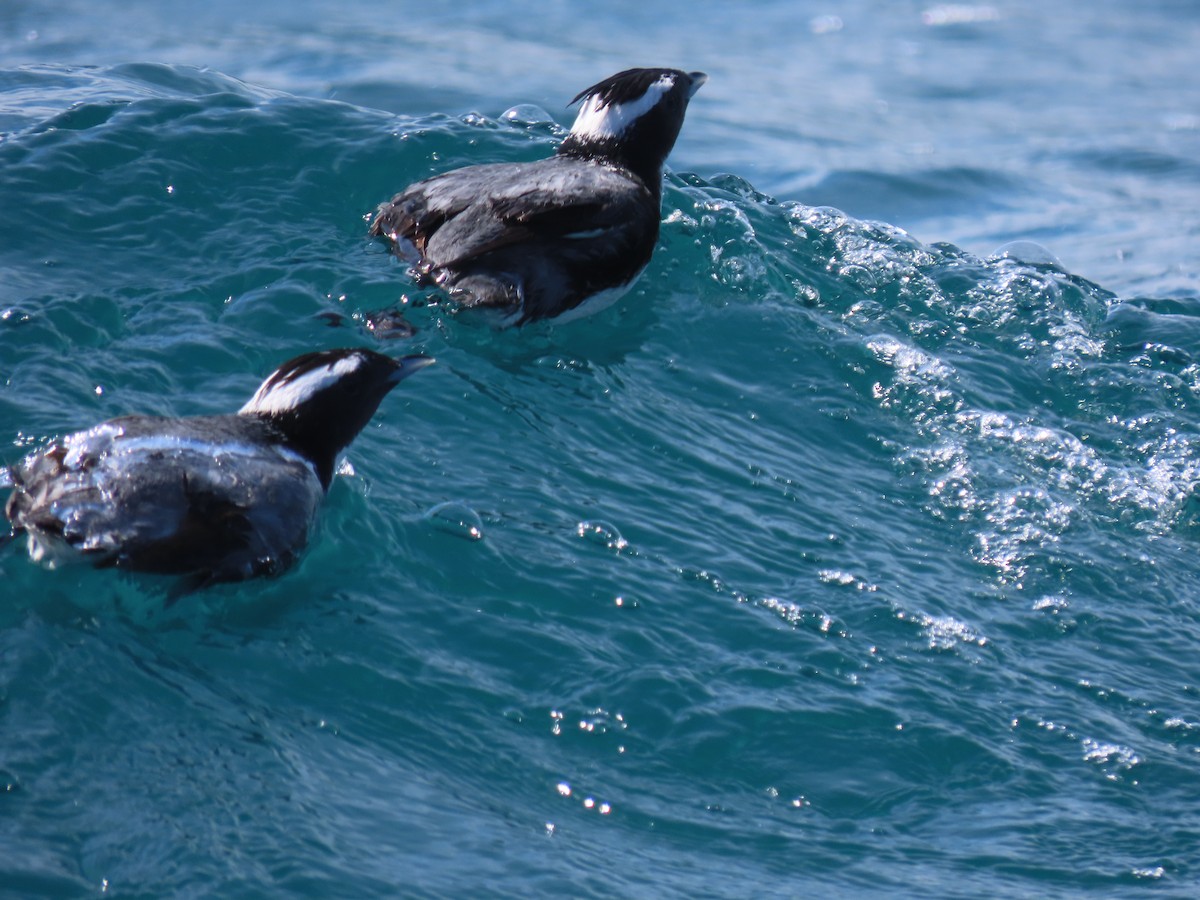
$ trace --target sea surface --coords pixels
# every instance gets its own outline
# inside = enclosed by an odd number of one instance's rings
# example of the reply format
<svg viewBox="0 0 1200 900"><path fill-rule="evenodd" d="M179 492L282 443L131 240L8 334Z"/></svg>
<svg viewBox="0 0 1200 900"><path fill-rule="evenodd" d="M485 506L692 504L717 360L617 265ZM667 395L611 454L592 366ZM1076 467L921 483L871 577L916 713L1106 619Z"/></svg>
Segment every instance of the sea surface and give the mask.
<svg viewBox="0 0 1200 900"><path fill-rule="evenodd" d="M10 463L55 437L122 413L203 414L236 410L278 362L319 347L363 345L438 359L391 395L343 460L306 556L282 577L208 589L166 604L167 583L105 571L40 568L17 540L0 549L0 897L648 897L989 898L1200 897L1200 8L1193 2L845 2L430 4L306 0L197 3L0 0L0 462ZM375 206L412 181L464 164L542 158L562 139L577 91L631 64L707 71L668 167L658 253L633 292L594 318L499 331L419 288L365 226Z"/></svg>

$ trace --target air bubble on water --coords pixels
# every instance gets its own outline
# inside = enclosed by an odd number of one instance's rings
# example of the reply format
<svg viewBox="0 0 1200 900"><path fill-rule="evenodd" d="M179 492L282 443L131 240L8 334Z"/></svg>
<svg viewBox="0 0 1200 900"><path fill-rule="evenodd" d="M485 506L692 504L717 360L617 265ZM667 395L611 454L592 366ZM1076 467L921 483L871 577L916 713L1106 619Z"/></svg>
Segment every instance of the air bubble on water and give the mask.
<svg viewBox="0 0 1200 900"><path fill-rule="evenodd" d="M576 534L591 543L601 545L619 551L625 549L629 543L623 538L615 526L600 520L580 522L576 527Z"/></svg>
<svg viewBox="0 0 1200 900"><path fill-rule="evenodd" d="M1062 265L1059 259L1048 249L1037 242L1025 240L1019 240L1006 243L997 248L991 255L993 258L1017 260L1031 265L1046 265L1061 269Z"/></svg>
<svg viewBox="0 0 1200 900"><path fill-rule="evenodd" d="M503 121L519 125L533 125L554 124L554 119L546 110L534 104L519 104L508 109L500 117Z"/></svg>
<svg viewBox="0 0 1200 900"><path fill-rule="evenodd" d="M460 502L448 501L432 507L423 517L439 530L452 535L474 541L481 540L483 536L483 523L481 517L470 507Z"/></svg>
<svg viewBox="0 0 1200 900"><path fill-rule="evenodd" d="M820 609L803 606L797 603L776 597L766 597L758 600L758 605L770 611L794 628L806 630L824 635L832 635L836 637L848 637L848 631L844 623Z"/></svg>

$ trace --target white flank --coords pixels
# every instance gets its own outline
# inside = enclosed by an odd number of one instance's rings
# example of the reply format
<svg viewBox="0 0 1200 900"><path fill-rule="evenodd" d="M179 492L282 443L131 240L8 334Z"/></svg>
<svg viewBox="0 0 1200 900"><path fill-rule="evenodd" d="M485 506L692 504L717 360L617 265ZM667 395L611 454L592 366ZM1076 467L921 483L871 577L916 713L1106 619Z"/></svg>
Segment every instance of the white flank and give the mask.
<svg viewBox="0 0 1200 900"><path fill-rule="evenodd" d="M599 140L619 138L631 124L653 107L674 87L675 77L669 74L665 74L650 85L644 95L635 101L623 104L608 104L601 107L598 95L589 96L582 105L570 133L589 140Z"/></svg>
<svg viewBox="0 0 1200 900"><path fill-rule="evenodd" d="M555 317L551 320L555 325L562 324L593 315L611 306L629 291L640 275L640 270L630 281L621 286L604 290L590 296L575 307Z"/></svg>
<svg viewBox="0 0 1200 900"><path fill-rule="evenodd" d="M308 372L279 384L273 384L269 377L249 401L239 410L239 414L277 414L294 410L321 391L357 369L362 363L362 358L356 354L340 358L331 364Z"/></svg>

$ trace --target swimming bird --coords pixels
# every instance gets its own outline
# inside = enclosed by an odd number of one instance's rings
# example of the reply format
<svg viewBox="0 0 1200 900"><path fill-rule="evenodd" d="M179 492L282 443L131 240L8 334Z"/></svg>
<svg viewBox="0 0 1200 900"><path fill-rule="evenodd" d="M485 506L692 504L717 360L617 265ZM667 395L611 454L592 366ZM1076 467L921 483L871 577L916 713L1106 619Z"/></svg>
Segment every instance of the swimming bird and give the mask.
<svg viewBox="0 0 1200 900"><path fill-rule="evenodd" d="M13 466L9 473L13 489L4 510L16 533L26 533L31 557L49 565L76 560L137 571L186 576L191 588L283 572L304 548L321 499L330 485L337 456L370 421L385 395L403 379L434 361L419 354L396 360L367 349L336 349L307 353L281 364L235 414L175 418L139 415L116 418L55 441Z"/></svg>
<svg viewBox="0 0 1200 900"><path fill-rule="evenodd" d="M659 231L663 165L681 130L688 102L708 76L664 67L624 70L580 92L571 102L582 102L574 125L551 158L534 162L483 164L458 169L415 183L379 208L369 232L394 241L398 253L410 257L418 281L440 285L465 306L495 308L505 313L506 325L557 316L561 321L608 306L629 289L651 259Z"/></svg>

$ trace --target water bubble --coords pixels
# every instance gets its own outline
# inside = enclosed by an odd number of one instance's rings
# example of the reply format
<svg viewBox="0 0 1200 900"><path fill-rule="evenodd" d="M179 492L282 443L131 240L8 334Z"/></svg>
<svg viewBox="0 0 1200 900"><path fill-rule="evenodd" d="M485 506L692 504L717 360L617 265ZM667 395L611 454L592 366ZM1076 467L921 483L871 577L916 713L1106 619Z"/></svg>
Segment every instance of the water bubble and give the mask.
<svg viewBox="0 0 1200 900"><path fill-rule="evenodd" d="M417 331L416 326L409 321L400 307L410 304L409 298L403 296L398 306L371 311L355 312L352 318L375 336L382 339L406 339L412 337ZM344 301L344 297L339 298L339 302Z"/></svg>
<svg viewBox="0 0 1200 900"><path fill-rule="evenodd" d="M580 522L576 528L577 535L592 543L604 546L619 551L624 549L629 545L614 526L601 520Z"/></svg>
<svg viewBox="0 0 1200 900"><path fill-rule="evenodd" d="M1059 259L1049 250L1037 242L1025 240L1018 240L1001 245L992 254L993 258L1017 260L1032 265L1046 265L1061 269L1062 265Z"/></svg>
<svg viewBox="0 0 1200 900"><path fill-rule="evenodd" d="M425 513L424 518L440 531L474 541L483 539L483 525L481 517L470 507L460 502L448 501L435 506Z"/></svg>
<svg viewBox="0 0 1200 900"><path fill-rule="evenodd" d="M508 109L499 117L504 121L519 125L532 125L553 124L554 120L546 110L534 104L519 104Z"/></svg>

